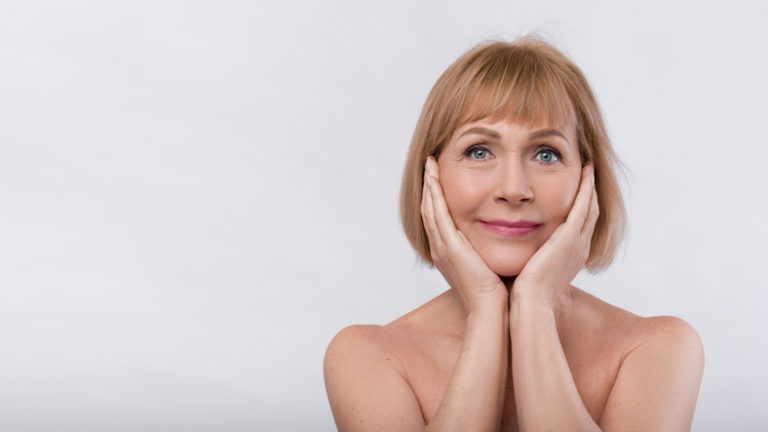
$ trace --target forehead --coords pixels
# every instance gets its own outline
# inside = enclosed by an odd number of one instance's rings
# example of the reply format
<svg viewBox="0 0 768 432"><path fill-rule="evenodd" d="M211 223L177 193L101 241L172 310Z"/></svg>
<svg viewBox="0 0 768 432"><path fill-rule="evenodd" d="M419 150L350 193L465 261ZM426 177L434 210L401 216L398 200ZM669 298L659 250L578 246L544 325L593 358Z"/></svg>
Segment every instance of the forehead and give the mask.
<svg viewBox="0 0 768 432"><path fill-rule="evenodd" d="M479 120L465 123L459 126L454 132L451 141L456 142L460 137L475 135L484 135L496 139L503 139L513 137L521 137L529 139L534 139L544 137L551 137L563 139L571 146L575 149L578 147L578 140L575 122L567 122L551 123L545 120L521 122L517 122L512 119L498 118L489 117Z"/></svg>

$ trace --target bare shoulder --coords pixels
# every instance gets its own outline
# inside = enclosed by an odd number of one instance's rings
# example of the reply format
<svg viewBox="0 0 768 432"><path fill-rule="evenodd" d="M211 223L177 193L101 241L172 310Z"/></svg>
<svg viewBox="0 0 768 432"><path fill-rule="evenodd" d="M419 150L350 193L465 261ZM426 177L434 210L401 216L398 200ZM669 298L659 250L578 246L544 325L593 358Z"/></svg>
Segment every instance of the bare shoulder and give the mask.
<svg viewBox="0 0 768 432"><path fill-rule="evenodd" d="M351 363L358 363L362 362L369 364L373 361L386 360L396 371L402 371L399 360L393 353L390 332L385 328L379 325L351 325L340 330L330 342L325 354L324 365L326 372L331 368L342 366L347 366Z"/></svg>
<svg viewBox="0 0 768 432"><path fill-rule="evenodd" d="M679 347L685 346L691 349L702 349L703 345L696 329L685 320L674 316L660 316L644 317L608 303L586 292L579 290L580 297L584 304L590 305L584 310L590 311L582 315L583 321L590 321L589 316L600 317L596 320L599 324L601 337L614 336L616 341L623 346L622 360L631 352L640 346L648 344L654 344L658 346Z"/></svg>
<svg viewBox="0 0 768 432"><path fill-rule="evenodd" d="M665 315L661 316L646 317L637 321L631 328L634 344L630 351L642 346L653 347L666 353L686 351L693 357L700 357L703 364L704 352L703 343L696 329L688 322L678 317Z"/></svg>
<svg viewBox="0 0 768 432"><path fill-rule="evenodd" d="M375 365L389 368L406 379L407 375L406 362L414 355L414 351L431 352L427 347L442 333L449 332L442 323L455 323L460 312L451 307L450 292L447 291L418 308L385 325L351 325L339 331L331 341L327 349L324 362L326 377L338 367L345 367L356 364Z"/></svg>
<svg viewBox="0 0 768 432"><path fill-rule="evenodd" d="M339 430L351 431L382 430L388 427L399 430L417 430L424 427L424 423L418 402L403 374L403 370L398 358L392 353L388 345L386 331L379 325L354 325L345 328L338 332L329 344L324 357L324 374L326 390L333 415Z"/></svg>
<svg viewBox="0 0 768 432"><path fill-rule="evenodd" d="M654 316L640 319L631 326L633 345L623 356L620 368L606 403L600 426L603 431L624 430L690 430L704 368L704 351L702 341L694 327L684 320L673 316Z"/></svg>
<svg viewBox="0 0 768 432"><path fill-rule="evenodd" d="M666 335L675 335L679 337L695 339L699 338L698 333L693 326L686 321L678 317L665 315L665 316L644 317L638 324L639 329L653 335L661 336Z"/></svg>
<svg viewBox="0 0 768 432"><path fill-rule="evenodd" d="M603 431L648 430L682 431L690 428L704 367L703 345L697 331L685 320L672 316L660 316L644 317L610 304L581 290L577 292L578 305L571 337L564 340L572 343L572 351L578 353L571 367L578 385L583 376L590 383L594 382L593 366L609 372L594 400L586 399L585 403ZM584 334L592 334L591 338L583 338Z"/></svg>

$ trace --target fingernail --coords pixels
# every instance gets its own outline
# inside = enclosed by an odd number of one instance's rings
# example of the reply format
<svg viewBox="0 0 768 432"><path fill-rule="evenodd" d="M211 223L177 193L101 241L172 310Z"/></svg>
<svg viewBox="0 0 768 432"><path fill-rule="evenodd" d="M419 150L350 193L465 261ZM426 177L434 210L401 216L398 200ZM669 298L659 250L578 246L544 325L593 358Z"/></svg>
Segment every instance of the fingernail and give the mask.
<svg viewBox="0 0 768 432"><path fill-rule="evenodd" d="M429 174L432 172L431 161L429 157L427 157L425 165L426 172Z"/></svg>
<svg viewBox="0 0 768 432"><path fill-rule="evenodd" d="M431 186L431 179L430 179L431 177L428 173L426 176L426 182L428 186Z"/></svg>

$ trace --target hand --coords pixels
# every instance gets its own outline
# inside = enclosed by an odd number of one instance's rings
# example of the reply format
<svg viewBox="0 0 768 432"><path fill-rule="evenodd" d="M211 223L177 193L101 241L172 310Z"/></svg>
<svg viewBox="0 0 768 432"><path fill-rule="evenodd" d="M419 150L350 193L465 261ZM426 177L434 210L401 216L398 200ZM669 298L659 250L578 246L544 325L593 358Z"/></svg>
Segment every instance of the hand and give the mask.
<svg viewBox="0 0 768 432"><path fill-rule="evenodd" d="M508 304L508 291L499 276L491 270L473 248L463 233L457 230L448 210L439 181L438 165L431 155L427 159L421 207L422 217L429 242L432 261L452 288L456 290L463 302L467 312L473 311L482 304Z"/></svg>
<svg viewBox="0 0 768 432"><path fill-rule="evenodd" d="M512 288L515 298L535 299L555 308L560 294L564 293L572 281L583 267L589 255L592 236L599 213L598 199L594 183L594 166L590 164L583 167L580 187L573 205L564 223L557 227L551 236L531 257L515 280Z"/></svg>

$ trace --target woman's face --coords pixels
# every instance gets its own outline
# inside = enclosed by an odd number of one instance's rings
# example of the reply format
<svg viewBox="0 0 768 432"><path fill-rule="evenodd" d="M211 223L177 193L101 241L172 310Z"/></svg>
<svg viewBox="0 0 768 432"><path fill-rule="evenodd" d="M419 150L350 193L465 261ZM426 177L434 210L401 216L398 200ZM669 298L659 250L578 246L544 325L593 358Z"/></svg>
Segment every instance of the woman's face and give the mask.
<svg viewBox="0 0 768 432"><path fill-rule="evenodd" d="M513 276L519 274L529 259L566 218L572 206L580 182L581 164L574 125L558 128L543 124L532 127L506 121L491 122L485 119L460 126L440 153L438 161L439 177L449 210L458 230L463 233L490 268L501 276ZM533 227L514 227L521 223L532 223Z"/></svg>

